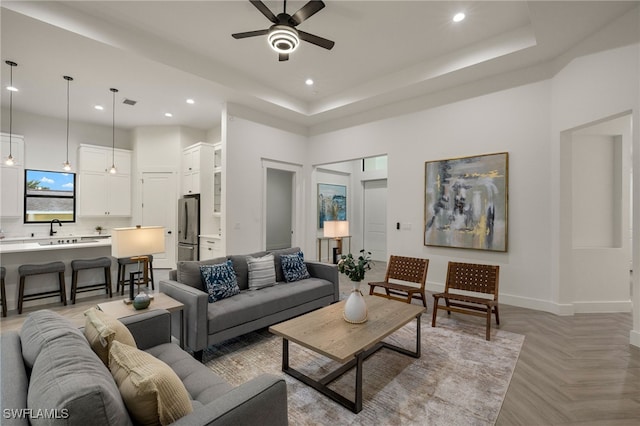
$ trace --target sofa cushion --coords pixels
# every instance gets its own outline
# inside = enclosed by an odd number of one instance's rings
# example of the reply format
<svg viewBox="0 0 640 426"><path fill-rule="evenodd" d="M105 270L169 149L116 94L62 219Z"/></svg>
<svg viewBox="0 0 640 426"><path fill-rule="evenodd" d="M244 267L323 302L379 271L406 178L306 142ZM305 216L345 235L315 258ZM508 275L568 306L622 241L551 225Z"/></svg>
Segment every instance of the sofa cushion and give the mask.
<svg viewBox="0 0 640 426"><path fill-rule="evenodd" d="M231 261L228 260L223 263L214 265L202 265L200 269L203 281L205 284L209 295L208 300L210 304L220 300L239 294L240 291L238 287L236 275Z"/></svg>
<svg viewBox="0 0 640 426"><path fill-rule="evenodd" d="M271 253L262 257L256 258L247 255L248 277L248 288L251 290L255 290L274 285L276 281L276 275L275 270L274 257Z"/></svg>
<svg viewBox="0 0 640 426"><path fill-rule="evenodd" d="M286 282L293 282L305 279L310 278L310 275L305 265L302 251L299 251L295 254L281 255L282 270Z"/></svg>
<svg viewBox="0 0 640 426"><path fill-rule="evenodd" d="M233 387L210 369L173 343L166 343L149 348L147 352L168 365L175 372L182 382L190 395L191 399L205 405L211 402L232 390Z"/></svg>
<svg viewBox="0 0 640 426"><path fill-rule="evenodd" d="M232 327L299 306L324 297L333 297L333 283L329 281L312 277L292 284L278 283L274 286L265 288L258 291L244 291L240 295L208 305L208 333L213 334Z"/></svg>
<svg viewBox="0 0 640 426"><path fill-rule="evenodd" d="M167 425L192 412L193 408L187 391L178 377L168 365L149 354L134 347L114 341L109 352L109 366L126 405L132 416L139 425Z"/></svg>
<svg viewBox="0 0 640 426"><path fill-rule="evenodd" d="M195 288L205 292L207 291L201 276L200 270L200 266L218 264L225 262L228 258L224 257L219 257L221 258L210 259L199 261L181 261L177 262L176 278L178 282Z"/></svg>
<svg viewBox="0 0 640 426"><path fill-rule="evenodd" d="M111 425L130 425L131 421L116 385L108 369L91 349L83 335L73 324L61 317L55 319L55 314L49 311L47 315L38 316L38 323L56 324L60 332L55 338L50 338L42 347L31 372L27 398L27 408L34 410L46 409L57 410L58 415L68 417L62 421L66 425L86 425L90 424ZM45 418L34 419L31 424L49 424Z"/></svg>
<svg viewBox="0 0 640 426"><path fill-rule="evenodd" d="M233 263L233 267L236 273L238 285L241 290L248 290L248 267L246 259L248 256L256 258L263 257L269 253L265 251L261 251L245 255L230 255L229 258Z"/></svg>
<svg viewBox="0 0 640 426"><path fill-rule="evenodd" d="M276 272L276 281L281 282L285 281L284 275L282 269L281 256L284 255L295 254L301 251L299 247L292 247L294 248L289 248L269 251L274 255L274 260Z"/></svg>
<svg viewBox="0 0 640 426"><path fill-rule="evenodd" d="M92 349L96 353L107 367L109 360L108 358L110 346L114 340L131 346L136 347L136 343L131 333L126 326L115 318L93 307L84 312L85 318L85 325L84 334Z"/></svg>
<svg viewBox="0 0 640 426"><path fill-rule="evenodd" d="M72 324L69 320L50 310L40 310L30 314L24 322L20 332L20 336L22 345L22 355L26 366L28 370L32 369L35 362L42 348L50 341L60 337L71 333L81 337L85 344L87 344L80 330Z"/></svg>

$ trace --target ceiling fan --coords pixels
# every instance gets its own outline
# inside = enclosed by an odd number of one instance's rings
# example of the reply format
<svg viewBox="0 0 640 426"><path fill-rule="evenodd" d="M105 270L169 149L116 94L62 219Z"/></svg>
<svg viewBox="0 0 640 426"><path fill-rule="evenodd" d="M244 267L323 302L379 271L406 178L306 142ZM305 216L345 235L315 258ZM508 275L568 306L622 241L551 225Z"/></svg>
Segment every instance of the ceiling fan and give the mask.
<svg viewBox="0 0 640 426"><path fill-rule="evenodd" d="M299 44L300 40L303 40L329 50L336 44L332 41L294 28L325 7L324 2L319 0L313 0L309 2L292 15L286 14L286 0L284 2L284 11L276 16L270 10L261 0L249 0L265 17L270 20L273 24L270 28L266 29L232 34L235 39L239 39L257 36L267 35L269 44L279 55L279 61L287 61L289 58L289 54L295 50Z"/></svg>

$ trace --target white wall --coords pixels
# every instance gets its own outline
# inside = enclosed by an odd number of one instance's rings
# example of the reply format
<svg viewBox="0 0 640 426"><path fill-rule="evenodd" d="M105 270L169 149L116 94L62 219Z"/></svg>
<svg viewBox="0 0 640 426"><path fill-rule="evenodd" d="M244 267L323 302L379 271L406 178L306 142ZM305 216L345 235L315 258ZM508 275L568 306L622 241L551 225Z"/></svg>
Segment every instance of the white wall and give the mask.
<svg viewBox="0 0 640 426"><path fill-rule="evenodd" d="M416 113L311 137L309 158L320 158L322 162L340 161L348 158L388 154L388 253L393 254L426 257L430 259L429 286L435 289L443 285L448 260L474 261L501 265L501 300L506 303L545 307L551 298L549 270L539 265L549 264L550 226L550 215L548 203L549 173L549 115L550 82L540 82ZM509 151L509 248L507 253L499 253L429 247L423 246L424 202L424 161L496 152ZM395 230L395 222L411 225L411 229Z"/></svg>
<svg viewBox="0 0 640 426"><path fill-rule="evenodd" d="M225 214L224 234L226 241L226 253L231 254L249 253L264 249L263 208L264 177L263 160L270 160L293 165L303 165L307 158L307 150L306 137L295 133L252 121L241 117L239 111L234 110L233 105L227 105L226 113L223 114L222 129L223 148L225 159L223 163L226 194L224 194ZM297 211L305 217L301 198Z"/></svg>
<svg viewBox="0 0 640 426"><path fill-rule="evenodd" d="M14 110L12 129L14 134L24 135L24 164L25 168L49 170L62 170L62 165L66 157L66 119L58 119ZM73 171L77 173L77 149L80 144L88 144L112 147L112 127L70 121L69 144L69 159ZM61 230L65 235L85 233L92 234L96 225L100 224L106 228L128 226L131 220L127 218L88 218L76 217L76 224L64 224ZM3 218L1 226L5 233L5 237L14 237L29 236L32 232L37 236L48 236L49 224L36 224L24 225L21 218L13 219ZM131 133L126 130L116 128L115 143L115 148L132 149ZM2 108L2 131L8 133L9 127L9 110Z"/></svg>

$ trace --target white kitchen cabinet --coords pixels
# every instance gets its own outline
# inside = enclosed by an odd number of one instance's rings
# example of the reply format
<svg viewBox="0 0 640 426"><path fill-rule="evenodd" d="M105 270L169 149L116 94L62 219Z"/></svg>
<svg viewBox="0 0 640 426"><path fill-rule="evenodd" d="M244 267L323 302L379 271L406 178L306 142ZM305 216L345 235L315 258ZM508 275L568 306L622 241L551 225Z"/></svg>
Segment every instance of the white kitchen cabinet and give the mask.
<svg viewBox="0 0 640 426"><path fill-rule="evenodd" d="M11 136L11 148L8 134L2 133L0 138L1 142L0 149L0 173L1 185L0 208L0 216L6 218L22 216L24 191L24 163L23 159L24 151L24 144L23 137L15 134ZM5 165L5 161L10 152L14 160L14 166L9 166Z"/></svg>
<svg viewBox="0 0 640 426"><path fill-rule="evenodd" d="M213 161L214 165L213 172L213 211L214 215L221 215L222 211L222 145L219 143L214 145L214 156Z"/></svg>
<svg viewBox="0 0 640 426"><path fill-rule="evenodd" d="M81 145L79 149L78 200L78 216L114 216L124 217L131 216L131 151L118 149L114 151L110 148L88 145ZM111 175L109 171L113 163L116 167L117 173Z"/></svg>
<svg viewBox="0 0 640 426"><path fill-rule="evenodd" d="M212 169L212 146L204 143L197 143L183 150L182 159L182 191L183 195L200 194L204 188L201 183L203 178L208 173L202 173L207 167Z"/></svg>
<svg viewBox="0 0 640 426"><path fill-rule="evenodd" d="M200 237L199 251L200 253L200 260L212 259L224 256L224 251L221 239L212 237Z"/></svg>
<svg viewBox="0 0 640 426"><path fill-rule="evenodd" d="M11 217L21 217L22 205L21 201L23 197L22 190L23 168L16 166L1 166L1 185L0 216L8 218Z"/></svg>

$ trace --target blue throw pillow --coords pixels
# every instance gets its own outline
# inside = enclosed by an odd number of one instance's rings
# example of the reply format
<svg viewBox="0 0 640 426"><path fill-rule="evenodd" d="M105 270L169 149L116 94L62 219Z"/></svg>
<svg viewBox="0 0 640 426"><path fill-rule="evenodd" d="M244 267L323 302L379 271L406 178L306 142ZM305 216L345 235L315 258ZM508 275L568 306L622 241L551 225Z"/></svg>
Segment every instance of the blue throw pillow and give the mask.
<svg viewBox="0 0 640 426"><path fill-rule="evenodd" d="M240 290L238 286L236 274L231 260L227 260L225 263L210 265L204 265L200 266L200 271L202 279L208 291L209 297L209 303L213 303L219 300L239 294Z"/></svg>
<svg viewBox="0 0 640 426"><path fill-rule="evenodd" d="M281 255L281 262L283 274L286 282L292 282L308 278L310 278L310 274L309 274L304 261L303 253L300 251L294 254Z"/></svg>

